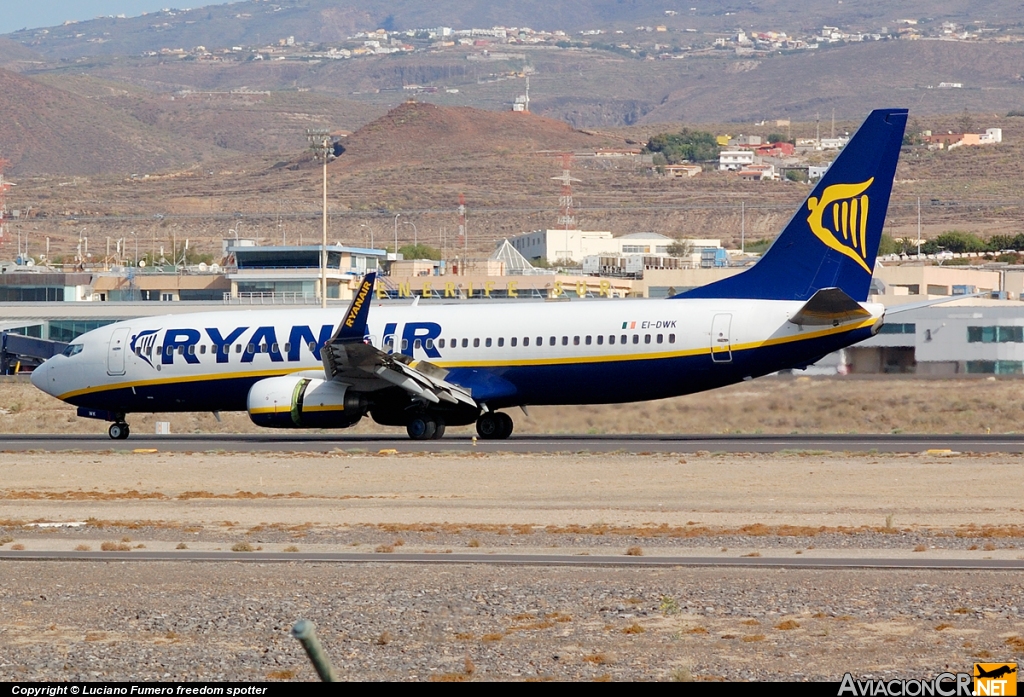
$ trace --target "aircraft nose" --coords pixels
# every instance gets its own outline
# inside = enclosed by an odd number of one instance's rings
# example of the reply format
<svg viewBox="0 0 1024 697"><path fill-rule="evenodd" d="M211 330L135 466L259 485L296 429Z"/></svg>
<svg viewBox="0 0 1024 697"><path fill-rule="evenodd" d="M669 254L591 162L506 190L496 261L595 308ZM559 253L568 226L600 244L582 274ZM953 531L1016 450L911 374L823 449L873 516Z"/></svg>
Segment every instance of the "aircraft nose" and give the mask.
<svg viewBox="0 0 1024 697"><path fill-rule="evenodd" d="M37 388L49 394L52 394L50 387L53 383L49 376L53 366L50 361L46 361L32 372L30 376L31 383Z"/></svg>

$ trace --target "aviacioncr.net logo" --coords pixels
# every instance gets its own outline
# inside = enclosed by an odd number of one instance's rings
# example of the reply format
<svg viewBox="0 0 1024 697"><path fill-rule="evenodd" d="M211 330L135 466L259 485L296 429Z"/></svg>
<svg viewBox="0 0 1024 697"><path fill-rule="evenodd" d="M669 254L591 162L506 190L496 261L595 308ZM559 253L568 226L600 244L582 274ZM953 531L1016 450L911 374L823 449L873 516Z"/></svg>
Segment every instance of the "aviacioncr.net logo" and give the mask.
<svg viewBox="0 0 1024 697"><path fill-rule="evenodd" d="M825 245L857 262L869 275L871 271L866 262L867 256L867 226L869 211L869 198L864 192L873 184L873 177L866 181L856 184L836 184L828 186L822 193L820 200L813 196L808 199L807 204L810 212L807 219L811 230Z"/></svg>

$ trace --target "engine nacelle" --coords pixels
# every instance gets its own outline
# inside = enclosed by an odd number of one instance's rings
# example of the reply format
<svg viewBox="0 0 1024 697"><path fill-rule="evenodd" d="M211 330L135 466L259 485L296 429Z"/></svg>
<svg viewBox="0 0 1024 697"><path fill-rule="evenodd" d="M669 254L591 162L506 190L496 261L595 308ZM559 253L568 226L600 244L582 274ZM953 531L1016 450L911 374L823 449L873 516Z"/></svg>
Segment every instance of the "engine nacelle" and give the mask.
<svg viewBox="0 0 1024 697"><path fill-rule="evenodd" d="M251 421L261 427L278 428L346 428L358 422L366 411L366 403L361 395L350 392L347 386L321 379L290 375L261 380L254 384L248 393L247 408Z"/></svg>

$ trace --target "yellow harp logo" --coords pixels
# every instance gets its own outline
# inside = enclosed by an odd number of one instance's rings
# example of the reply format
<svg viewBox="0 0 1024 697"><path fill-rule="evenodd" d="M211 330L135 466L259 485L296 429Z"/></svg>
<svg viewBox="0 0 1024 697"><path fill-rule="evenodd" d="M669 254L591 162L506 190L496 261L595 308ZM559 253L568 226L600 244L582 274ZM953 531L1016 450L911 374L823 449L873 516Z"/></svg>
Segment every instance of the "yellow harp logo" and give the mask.
<svg viewBox="0 0 1024 697"><path fill-rule="evenodd" d="M871 270L867 265L866 237L869 208L869 197L863 193L873 184L873 177L859 184L837 184L829 186L823 192L820 200L816 197L810 197L807 202L810 213L807 220L812 232L828 247L845 255L854 260L870 274ZM831 222L831 229L825 226Z"/></svg>

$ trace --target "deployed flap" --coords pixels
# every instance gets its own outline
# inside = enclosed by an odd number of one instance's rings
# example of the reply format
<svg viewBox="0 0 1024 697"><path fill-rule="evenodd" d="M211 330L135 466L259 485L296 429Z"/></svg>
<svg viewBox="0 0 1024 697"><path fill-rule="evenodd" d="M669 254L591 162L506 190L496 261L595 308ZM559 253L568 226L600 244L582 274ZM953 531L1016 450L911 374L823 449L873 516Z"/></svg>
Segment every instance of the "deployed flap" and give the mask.
<svg viewBox="0 0 1024 697"><path fill-rule="evenodd" d="M445 380L447 373L443 368L424 361L414 362L410 357L400 354L389 354L371 345L367 339L367 324L373 289L375 274L369 273L363 280L342 322L332 338L323 348L321 356L327 378L351 385L358 391L372 391L394 386L402 388L413 397L436 404L442 402L453 404L462 403L475 408L477 404L468 391Z"/></svg>
<svg viewBox="0 0 1024 697"><path fill-rule="evenodd" d="M832 287L818 290L789 321L795 324L800 325L836 325L859 319L871 317L871 313L866 310L857 302L839 288Z"/></svg>

